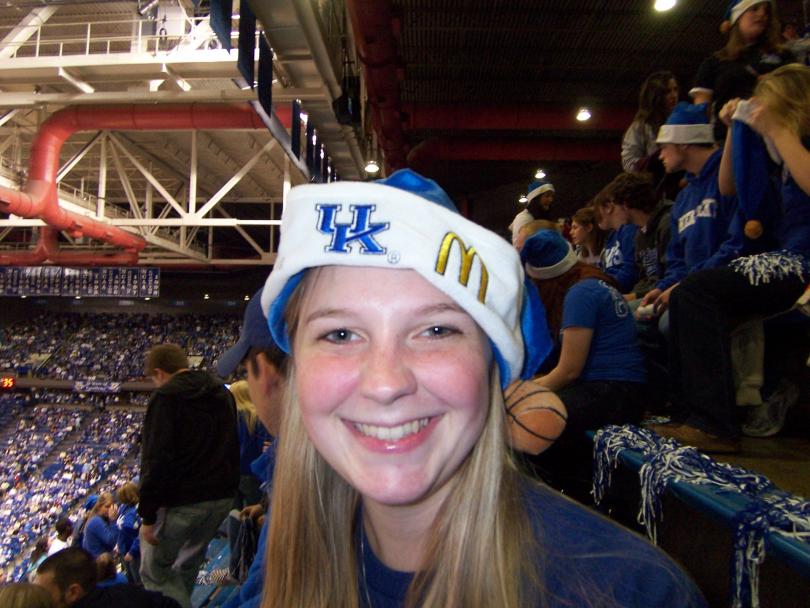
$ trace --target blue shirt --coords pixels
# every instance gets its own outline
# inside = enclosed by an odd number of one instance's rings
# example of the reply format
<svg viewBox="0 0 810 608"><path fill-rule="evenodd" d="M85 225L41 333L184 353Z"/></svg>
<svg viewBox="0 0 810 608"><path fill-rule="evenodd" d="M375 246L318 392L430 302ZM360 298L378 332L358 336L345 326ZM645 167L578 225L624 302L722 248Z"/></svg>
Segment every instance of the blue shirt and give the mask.
<svg viewBox="0 0 810 608"><path fill-rule="evenodd" d="M115 549L118 538L119 531L115 522L109 522L100 515L95 515L86 524L82 543L82 547L91 554L94 559L99 557L102 553L111 552Z"/></svg>
<svg viewBox="0 0 810 608"><path fill-rule="evenodd" d="M629 293L638 280L638 269L635 262L635 237L638 230L638 226L631 224L624 224L616 230L609 233L600 260L600 268L617 282L622 293Z"/></svg>
<svg viewBox="0 0 810 608"><path fill-rule="evenodd" d="M679 282L688 274L703 269L722 267L741 254L744 244L742 219L738 213L736 196L722 196L719 191L718 174L722 151L717 149L708 159L698 175L687 175L688 185L679 193L672 208L670 241L667 253L667 264L665 276L655 285L657 289L664 290Z"/></svg>
<svg viewBox="0 0 810 608"><path fill-rule="evenodd" d="M251 475L251 464L262 455L266 445L269 445L273 438L267 431L261 422L257 420L252 433L249 431L246 421L246 417L240 413L238 417L238 434L240 450L240 475ZM263 480L263 476L257 478Z"/></svg>
<svg viewBox="0 0 810 608"><path fill-rule="evenodd" d="M562 329L573 327L581 327L593 329L593 336L585 365L579 378L584 381L603 380L638 382L645 382L645 367L638 342L636 326L628 306L622 295L614 288L597 279L585 279L572 286L566 295L563 306Z"/></svg>
<svg viewBox="0 0 810 608"><path fill-rule="evenodd" d="M117 523L119 530L117 542L118 553L123 556L130 552L134 557L140 556L139 543L139 530L141 523L140 518L137 513L137 505L120 505Z"/></svg>
<svg viewBox="0 0 810 608"><path fill-rule="evenodd" d="M591 605L606 605L629 608L704 608L706 604L698 589L685 573L660 550L640 536L564 497L547 487L527 481L524 501L538 539L544 562L539 567L547 607L552 608ZM364 538L359 592L360 605L367 608L366 590L374 608L401 608L413 574L389 569L374 555L367 538ZM593 602L592 593L599 593L603 601Z"/></svg>
<svg viewBox="0 0 810 608"><path fill-rule="evenodd" d="M228 599L223 605L223 608L256 608L260 607L263 588L264 565L265 549L269 526L270 517L268 512L261 528L257 544L257 550L256 555L249 569L247 577L244 582ZM257 478L266 480L263 486L269 495L272 484L275 456L276 443L272 442L267 448L262 455L251 464L251 470Z"/></svg>

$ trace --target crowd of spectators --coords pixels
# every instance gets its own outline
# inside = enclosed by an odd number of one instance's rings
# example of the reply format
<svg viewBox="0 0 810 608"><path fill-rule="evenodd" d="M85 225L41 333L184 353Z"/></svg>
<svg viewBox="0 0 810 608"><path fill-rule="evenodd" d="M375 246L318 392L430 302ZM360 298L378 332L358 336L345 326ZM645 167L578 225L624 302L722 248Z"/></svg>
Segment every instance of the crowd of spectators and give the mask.
<svg viewBox="0 0 810 608"><path fill-rule="evenodd" d="M143 413L135 410L87 410L65 407L19 406L20 410L17 419L13 419L2 429L10 435L3 445L3 493L0 502L0 571L8 569L17 562L12 577L15 581L27 570L27 560L16 561L27 554L38 540L49 535L55 522L66 515L75 521L80 504L91 493L116 490L123 483L137 477L136 455ZM81 432L75 441L69 440L68 435L77 428Z"/></svg>
<svg viewBox="0 0 810 608"><path fill-rule="evenodd" d="M219 355L238 338L239 317L228 315L196 315L84 313L57 313L11 324L0 329L0 371L11 371L22 375L31 372L38 377L66 380L85 380L118 381L143 380L143 358L152 344L169 342L179 344L189 355L195 367L210 368Z"/></svg>

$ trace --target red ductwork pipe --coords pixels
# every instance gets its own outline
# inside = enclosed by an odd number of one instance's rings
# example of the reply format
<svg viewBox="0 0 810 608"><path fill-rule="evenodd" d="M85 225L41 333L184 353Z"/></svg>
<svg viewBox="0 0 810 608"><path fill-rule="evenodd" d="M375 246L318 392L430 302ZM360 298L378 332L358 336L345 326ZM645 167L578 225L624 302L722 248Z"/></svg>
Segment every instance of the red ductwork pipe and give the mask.
<svg viewBox="0 0 810 608"><path fill-rule="evenodd" d="M23 191L0 187L0 211L26 218L40 218L55 229L103 241L130 251L139 252L146 246L142 238L114 226L64 210L59 206L56 183L61 148L67 138L75 132L85 130L160 130L211 129L265 129L265 125L249 104L207 104L133 105L122 106L79 106L66 108L57 112L44 122L32 146L28 180ZM70 254L73 264L92 263L99 259L93 252ZM291 123L291 109L279 108L279 117L286 127ZM62 259L67 259L68 253L61 253ZM105 260L111 257L100 253Z"/></svg>
<svg viewBox="0 0 810 608"><path fill-rule="evenodd" d="M385 156L386 163L390 169L405 167L407 148L401 122L400 79L396 38L394 32L394 20L390 0L347 0L347 8L355 36L358 54L364 68L369 101L372 113L372 120Z"/></svg>
<svg viewBox="0 0 810 608"><path fill-rule="evenodd" d="M404 113L407 117L406 130L454 130L469 131L482 130L495 131L499 130L510 131L520 130L539 131L624 131L633 121L634 111L621 107L603 108L598 111L594 111L592 119L586 123L576 122L574 109L545 106L472 106L467 105L445 106L425 106L413 105L404 107Z"/></svg>
<svg viewBox="0 0 810 608"><path fill-rule="evenodd" d="M31 250L19 252L7 252L0 255L0 265L13 266L34 266L49 261L59 265L70 266L125 266L137 264L138 258L138 252L134 250L125 252L100 250L75 252L63 251L57 246L57 240L58 230L48 227L41 227L39 231L38 241L35 247Z"/></svg>
<svg viewBox="0 0 810 608"><path fill-rule="evenodd" d="M413 148L408 156L408 165L416 171L430 173L432 163L444 161L542 161L546 162L561 161L618 161L619 153L615 142L602 140L567 140L555 141L519 140L504 138L438 138L425 141Z"/></svg>

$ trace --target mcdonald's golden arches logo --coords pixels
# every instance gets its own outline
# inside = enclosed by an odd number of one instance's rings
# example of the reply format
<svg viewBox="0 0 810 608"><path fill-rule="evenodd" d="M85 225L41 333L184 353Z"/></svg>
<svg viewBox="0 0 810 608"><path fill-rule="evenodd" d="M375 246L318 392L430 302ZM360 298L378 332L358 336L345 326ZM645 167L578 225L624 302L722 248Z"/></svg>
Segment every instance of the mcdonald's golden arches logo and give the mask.
<svg viewBox="0 0 810 608"><path fill-rule="evenodd" d="M474 260L477 256L481 269L477 299L484 304L488 285L488 272L484 263L474 246L467 248L467 246L457 234L449 231L444 237L440 247L436 264L435 271L441 275L445 275L451 251L454 243L457 243L459 247L460 257L459 283L465 287L468 285Z"/></svg>

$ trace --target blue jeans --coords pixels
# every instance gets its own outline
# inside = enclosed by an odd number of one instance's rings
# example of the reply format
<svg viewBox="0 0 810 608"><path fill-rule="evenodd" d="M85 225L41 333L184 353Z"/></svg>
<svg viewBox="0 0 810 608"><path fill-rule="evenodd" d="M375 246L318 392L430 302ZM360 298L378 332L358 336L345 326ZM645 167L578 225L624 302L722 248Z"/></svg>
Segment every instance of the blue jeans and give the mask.
<svg viewBox="0 0 810 608"><path fill-rule="evenodd" d="M234 503L232 498L226 498L173 507L163 507L158 510L155 526L155 533L159 541L159 545L152 545L142 540L141 547L141 579L146 589L160 592L178 601L183 608L191 608L190 596L195 584L197 574L204 559L207 547Z"/></svg>

